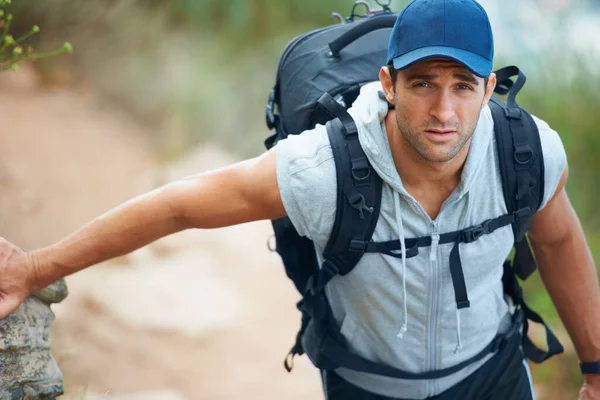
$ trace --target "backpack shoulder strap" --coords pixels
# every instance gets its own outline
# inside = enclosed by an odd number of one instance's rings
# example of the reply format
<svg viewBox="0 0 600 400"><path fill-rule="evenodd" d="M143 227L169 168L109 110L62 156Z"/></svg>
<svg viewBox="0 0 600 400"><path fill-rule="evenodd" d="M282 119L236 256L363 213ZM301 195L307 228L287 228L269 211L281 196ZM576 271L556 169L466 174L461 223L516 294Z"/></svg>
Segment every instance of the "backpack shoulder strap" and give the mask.
<svg viewBox="0 0 600 400"><path fill-rule="evenodd" d="M541 317L527 306L523 298L521 289L515 275L524 280L528 278L536 269L536 264L525 236L531 219L542 203L544 192L544 160L538 128L531 115L517 105L515 97L524 84L526 79L524 74L516 67L507 67L496 72L498 83L495 91L500 94L508 94L507 103L492 98L490 105L494 121L494 126L504 198L509 213L517 212L518 216L513 226L515 241L515 255L512 263L508 260L504 265L503 281L505 292L511 296L516 305L524 311L524 317L522 335L522 346L525 356L534 362L539 363L563 351L563 347ZM544 325L548 350L542 350L533 343L528 335L529 320ZM514 83L510 78L517 75L517 79Z"/></svg>
<svg viewBox="0 0 600 400"><path fill-rule="evenodd" d="M531 253L525 236L530 220L541 205L544 192L544 162L539 133L536 123L528 112L518 106L515 100L516 95L525 82L525 75L516 67L507 67L496 72L498 81L497 92L509 95L506 103L494 98L489 102L494 122L494 127L504 198L509 213L520 211L517 220L513 225L516 253L514 268L519 278L526 279L535 269L535 262ZM519 77L515 83L509 78L515 75Z"/></svg>
<svg viewBox="0 0 600 400"><path fill-rule="evenodd" d="M326 124L327 130L333 153L336 169L337 191L337 200L335 222L328 242L323 254L324 261L320 278L317 285L321 288L335 275L345 275L353 269L364 254L364 243L370 241L378 219L381 205L382 180L374 170L359 142L357 128L352 118L345 108L335 101L329 94L325 93L319 100L319 104L329 111L336 118Z"/></svg>
<svg viewBox="0 0 600 400"><path fill-rule="evenodd" d="M353 119L343 106L336 102L327 92L317 101L334 119L327 123L326 127L332 150L336 169L337 195L336 214L331 234L323 254L324 261L322 267L309 276L302 290L303 299L297 306L302 312L302 324L294 345L286 357L284 364L289 373L293 367L293 359L295 355L304 353L304 345L302 341L310 321L313 317L324 318L329 308L320 296L326 284L336 275L346 275L354 268L363 255L374 231L379 215L381 202L382 180L374 171L358 140L358 131Z"/></svg>

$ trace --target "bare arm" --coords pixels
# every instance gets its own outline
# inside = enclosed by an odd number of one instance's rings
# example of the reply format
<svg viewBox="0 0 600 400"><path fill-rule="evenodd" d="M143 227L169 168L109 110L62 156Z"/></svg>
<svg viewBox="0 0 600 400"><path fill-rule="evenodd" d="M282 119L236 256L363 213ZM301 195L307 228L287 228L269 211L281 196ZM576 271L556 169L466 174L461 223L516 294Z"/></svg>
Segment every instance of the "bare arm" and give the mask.
<svg viewBox="0 0 600 400"><path fill-rule="evenodd" d="M275 151L270 151L257 158L247 160L225 168L193 176L173 182L153 191L135 198L117 207L92 221L63 240L49 247L26 253L4 240L0 241L0 320L15 309L30 291L43 287L63 277L95 264L133 251L167 235L189 228L215 228L263 219L275 219L286 215L279 193L276 174Z"/></svg>
<svg viewBox="0 0 600 400"><path fill-rule="evenodd" d="M566 169L557 187L557 192L544 209L537 213L532 220L529 235L536 258L542 279L574 344L580 360L585 361L600 360L600 299L600 294L595 266L580 223L570 203L564 188L568 174Z"/></svg>

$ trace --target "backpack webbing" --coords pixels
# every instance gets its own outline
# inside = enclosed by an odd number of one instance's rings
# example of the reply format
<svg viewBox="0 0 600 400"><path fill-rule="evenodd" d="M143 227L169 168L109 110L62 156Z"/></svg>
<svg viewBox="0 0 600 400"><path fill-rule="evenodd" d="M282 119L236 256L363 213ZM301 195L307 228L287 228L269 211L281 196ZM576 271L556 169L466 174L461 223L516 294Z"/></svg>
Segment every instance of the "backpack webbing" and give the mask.
<svg viewBox="0 0 600 400"><path fill-rule="evenodd" d="M377 252L399 257L393 250L397 250L400 241L373 243L371 237L378 219L381 197L381 179L373 171L359 143L356 126L345 109L326 93L319 100L319 104L337 118L327 124L327 130L335 160L338 195L335 221L331 236L323 255L325 260L321 268L309 278L304 294L304 298L299 307L303 313L302 327L294 347L288 355L301 354L306 350L310 358L318 368L333 369L341 366L360 371L407 379L430 379L446 376L483 357L502 348L508 337L523 326L523 348L526 356L537 363L563 351L562 346L540 317L525 304L515 273L524 279L535 270L536 265L525 236L529 222L541 203L544 191L544 165L539 133L532 117L517 105L515 98L525 81L525 76L514 66L497 71L499 94L509 94L507 105L495 98L490 102L495 128L495 136L504 195L508 214L461 231L443 234L445 242L456 242L451 257L451 269L458 308L469 307L457 243L468 243L511 223L514 232L516 253L513 263L505 262L503 281L505 290L512 298L517 308L513 318L513 325L509 332L499 335L481 352L461 364L446 369L418 374L410 373L367 360L349 352L344 339L336 326L323 290L326 284L336 275L345 275L353 269L365 252ZM546 330L548 352L537 348L527 336L528 320L542 323ZM418 248L429 245L429 237L406 239L407 257L418 255ZM518 74L516 84L509 78ZM286 358L286 369L291 369Z"/></svg>

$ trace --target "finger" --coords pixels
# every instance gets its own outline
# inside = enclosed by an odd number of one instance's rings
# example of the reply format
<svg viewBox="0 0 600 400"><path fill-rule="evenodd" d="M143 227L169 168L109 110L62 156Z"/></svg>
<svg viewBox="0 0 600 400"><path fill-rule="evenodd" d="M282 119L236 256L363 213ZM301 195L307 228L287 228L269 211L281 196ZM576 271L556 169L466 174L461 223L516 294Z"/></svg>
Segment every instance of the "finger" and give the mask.
<svg viewBox="0 0 600 400"><path fill-rule="evenodd" d="M4 319L9 315L16 311L20 305L22 301L20 301L17 299L10 297L9 298L5 298L0 301L0 320Z"/></svg>

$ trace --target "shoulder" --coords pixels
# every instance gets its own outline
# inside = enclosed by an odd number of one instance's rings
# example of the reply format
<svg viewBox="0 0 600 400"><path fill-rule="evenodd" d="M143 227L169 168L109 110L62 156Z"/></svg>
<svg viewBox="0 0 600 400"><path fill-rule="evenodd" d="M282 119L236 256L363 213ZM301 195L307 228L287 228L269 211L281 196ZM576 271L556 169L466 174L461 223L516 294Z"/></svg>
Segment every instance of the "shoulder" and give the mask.
<svg viewBox="0 0 600 400"><path fill-rule="evenodd" d="M326 128L322 125L318 125L315 129L309 130L297 135L291 135L278 143L276 147L277 159L277 166L285 169L288 174L297 174L306 169L314 168L319 164L326 162L330 159L333 163L333 155Z"/></svg>
<svg viewBox="0 0 600 400"><path fill-rule="evenodd" d="M276 156L277 179L283 204L287 214L300 235L306 236L315 241L321 240L326 241L331 231L335 217L335 210L337 199L337 191L335 161L325 126L319 124L315 129L304 132L298 135L293 135L279 142L275 148Z"/></svg>

